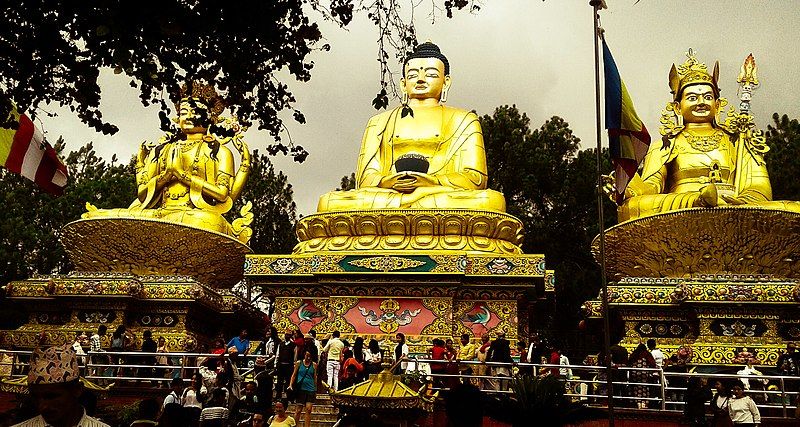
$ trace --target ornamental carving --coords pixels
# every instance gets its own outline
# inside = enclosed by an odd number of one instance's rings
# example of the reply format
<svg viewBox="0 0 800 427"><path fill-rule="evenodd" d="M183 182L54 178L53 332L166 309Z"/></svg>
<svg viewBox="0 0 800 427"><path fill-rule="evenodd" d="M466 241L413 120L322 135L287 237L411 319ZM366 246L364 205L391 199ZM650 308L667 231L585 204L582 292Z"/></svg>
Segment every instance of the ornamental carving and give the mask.
<svg viewBox="0 0 800 427"><path fill-rule="evenodd" d="M800 214L777 209L749 207L721 207L709 209L689 209L636 219L619 224L606 231L606 261L607 273L612 280L627 277L680 277L699 274L713 274L772 275L777 277L800 278ZM597 255L598 243L597 238L593 245L593 252Z"/></svg>
<svg viewBox="0 0 800 427"><path fill-rule="evenodd" d="M324 213L307 216L298 221L296 231L300 242L294 249L295 254L329 251L453 250L505 254L520 254L523 229L521 222L512 216L497 212L468 210L412 209L394 210L379 210Z"/></svg>
<svg viewBox="0 0 800 427"><path fill-rule="evenodd" d="M259 276L301 276L338 273L348 275L347 280L359 280L358 275L363 274L408 272L421 273L439 273L458 274L466 276L486 276L544 278L546 272L544 255L535 254L525 254L487 255L461 252L447 253L443 251L409 251L376 255L356 253L326 253L283 255L247 255L244 267L245 276L257 281Z"/></svg>
<svg viewBox="0 0 800 427"><path fill-rule="evenodd" d="M72 222L62 229L61 242L78 271L87 272L106 271L139 275L185 275L194 277L197 281L216 288L229 288L242 279L242 266L249 248L234 238L218 233L188 226L152 219L96 218Z"/></svg>

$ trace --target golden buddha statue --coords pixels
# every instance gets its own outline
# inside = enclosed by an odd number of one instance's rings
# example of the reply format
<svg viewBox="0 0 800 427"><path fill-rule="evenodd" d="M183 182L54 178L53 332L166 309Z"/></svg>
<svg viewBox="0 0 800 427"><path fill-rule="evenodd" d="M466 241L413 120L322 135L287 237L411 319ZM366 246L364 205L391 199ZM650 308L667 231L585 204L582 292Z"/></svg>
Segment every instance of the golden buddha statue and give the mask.
<svg viewBox="0 0 800 427"><path fill-rule="evenodd" d="M233 227L222 215L230 210L234 201L242 191L250 171L250 152L241 137L243 130L233 118L220 122L219 115L224 109L224 102L211 85L192 84L189 88L183 87L180 99L176 104L179 114L175 120L181 133L175 135L167 134L156 144L145 142L141 145L136 162L137 199L126 209L98 209L88 204L83 219L108 217L125 218L149 218L187 225L232 236L246 243L251 233L248 225L252 217L252 213L244 212L246 218L235 221ZM231 150L226 146L231 140L241 156L241 163L237 172L234 168L234 160ZM217 137L212 130L227 128L225 133L233 137Z"/></svg>
<svg viewBox="0 0 800 427"><path fill-rule="evenodd" d="M369 120L362 142L356 173L356 190L326 193L319 199L318 212L396 208L410 209L453 208L476 209L505 212L505 200L501 193L487 189L487 169L481 126L475 113L444 105L451 82L449 61L435 44L427 42L420 45L405 61L401 88L404 105L374 116Z"/></svg>
<svg viewBox="0 0 800 427"><path fill-rule="evenodd" d="M458 250L466 252L516 254L521 253L522 225L519 220L505 213L505 200L502 194L487 188L487 166L481 126L475 113L444 105L451 82L449 62L434 43L427 42L418 46L404 62L401 83L403 100L402 105L373 117L369 120L361 145L356 172L356 186L355 190L330 192L320 197L317 214L307 216L298 221L297 232L299 243L295 248L296 253L336 251Z"/></svg>
<svg viewBox="0 0 800 427"><path fill-rule="evenodd" d="M652 142L640 171L631 181L625 192L625 200L618 210L619 222L684 208L735 205L773 206L797 211L796 202L773 202L770 182L763 156L768 149L761 131L755 130L752 117L745 112L740 114L730 111L725 121L721 123L717 115L727 102L720 94L718 83L718 62L710 75L705 64L699 62L690 49L687 61L677 68L674 64L668 77L673 99L662 112L661 125L662 142Z"/></svg>

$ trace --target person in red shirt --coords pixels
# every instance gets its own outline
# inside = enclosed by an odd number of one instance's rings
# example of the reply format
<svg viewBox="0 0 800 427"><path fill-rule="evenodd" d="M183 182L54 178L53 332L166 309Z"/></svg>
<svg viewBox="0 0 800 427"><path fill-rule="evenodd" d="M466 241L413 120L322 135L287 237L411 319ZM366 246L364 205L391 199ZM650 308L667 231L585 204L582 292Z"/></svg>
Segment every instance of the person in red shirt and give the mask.
<svg viewBox="0 0 800 427"><path fill-rule="evenodd" d="M431 350L431 359L435 361L446 361L446 354L447 352L444 341L436 337L433 341L433 346ZM446 369L446 363L435 363L430 363L430 369L433 376L434 386L440 387L443 378L435 376L437 375L444 374Z"/></svg>
<svg viewBox="0 0 800 427"><path fill-rule="evenodd" d="M305 340L304 335L301 330L295 330L293 341L295 345L295 361L303 360L305 352Z"/></svg>
<svg viewBox="0 0 800 427"><path fill-rule="evenodd" d="M360 374L364 369L364 365L356 359L352 350L348 349L343 351L343 360L341 370L342 379L339 385L341 390L342 389L349 387L356 383Z"/></svg>

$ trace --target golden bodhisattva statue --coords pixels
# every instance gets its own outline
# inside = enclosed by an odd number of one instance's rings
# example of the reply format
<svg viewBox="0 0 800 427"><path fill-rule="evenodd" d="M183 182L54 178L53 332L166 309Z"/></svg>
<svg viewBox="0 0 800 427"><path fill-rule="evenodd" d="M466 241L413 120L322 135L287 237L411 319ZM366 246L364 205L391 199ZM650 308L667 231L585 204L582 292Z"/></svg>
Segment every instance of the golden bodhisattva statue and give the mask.
<svg viewBox="0 0 800 427"><path fill-rule="evenodd" d="M623 221L659 213L694 207L714 207L726 205L749 205L770 206L797 210L796 202L772 202L771 186L763 156L768 150L763 133L755 128L752 116L747 112L737 113L729 111L725 121L720 121L718 114L728 102L719 96L718 77L718 63L710 74L705 64L699 62L690 49L687 61L678 68L673 65L668 79L673 97L662 113L661 124L662 141L655 141L651 144L640 172L627 187L624 202L618 209L619 220Z"/></svg>
<svg viewBox="0 0 800 427"><path fill-rule="evenodd" d="M522 226L519 220L505 213L505 200L502 194L487 188L487 167L483 137L478 117L472 112L444 105L451 82L449 62L434 43L427 42L418 46L404 62L401 83L402 105L373 117L368 122L359 153L354 190L329 192L321 197L318 204L318 213L298 221L297 232L300 241L294 252L382 250L458 250L470 252L521 253Z"/></svg>
<svg viewBox="0 0 800 427"><path fill-rule="evenodd" d="M332 192L321 196L318 207L318 212L395 208L465 208L505 212L505 201L502 194L487 188L487 171L484 144L478 117L472 112L444 105L451 83L449 62L434 43L427 42L420 45L405 61L401 88L405 104L413 113L403 114L404 108L398 107L373 117L369 121L363 138L357 166L355 191Z"/></svg>
<svg viewBox="0 0 800 427"><path fill-rule="evenodd" d="M252 231L247 226L253 218L248 208L242 212L244 217L236 220L231 226L222 215L230 210L234 201L242 191L250 171L250 152L241 137L243 130L234 119L220 120L219 115L225 107L222 99L211 86L194 84L183 88L180 99L176 106L180 114L175 120L181 134L163 136L158 144L142 142L136 162L137 199L126 209L99 209L87 204L88 212L83 215L83 219L108 217L127 218L149 218L187 225L232 236L246 244ZM241 165L236 171L232 152L226 145L230 140L241 155ZM214 124L234 137L219 137L209 130Z"/></svg>

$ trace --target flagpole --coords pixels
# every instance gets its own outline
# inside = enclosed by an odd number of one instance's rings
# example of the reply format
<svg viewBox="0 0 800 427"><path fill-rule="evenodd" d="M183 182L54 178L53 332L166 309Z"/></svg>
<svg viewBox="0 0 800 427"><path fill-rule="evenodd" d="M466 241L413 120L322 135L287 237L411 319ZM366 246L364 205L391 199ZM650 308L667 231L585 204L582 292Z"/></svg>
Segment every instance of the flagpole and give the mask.
<svg viewBox="0 0 800 427"><path fill-rule="evenodd" d="M609 415L609 426L614 427L614 413L612 367L610 348L610 328L608 298L608 287L606 277L605 252L605 236L604 223L602 167L601 122L600 68L599 53L599 39L600 35L599 12L600 8L605 6L603 0L590 0L589 4L593 7L594 39L595 84L596 128L597 207L598 213L599 239L599 260L601 268L602 301L605 357L607 398Z"/></svg>

